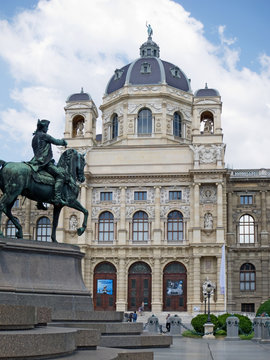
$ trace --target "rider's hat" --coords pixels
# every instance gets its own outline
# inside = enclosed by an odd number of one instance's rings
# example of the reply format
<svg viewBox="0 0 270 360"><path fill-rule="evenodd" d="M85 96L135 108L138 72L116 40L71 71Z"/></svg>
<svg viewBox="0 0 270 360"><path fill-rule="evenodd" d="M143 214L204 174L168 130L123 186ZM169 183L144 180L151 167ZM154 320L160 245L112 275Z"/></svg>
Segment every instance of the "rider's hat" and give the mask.
<svg viewBox="0 0 270 360"><path fill-rule="evenodd" d="M39 120L41 119L38 119L37 126L38 129L43 128L43 126L48 126L50 123L50 121L45 119Z"/></svg>

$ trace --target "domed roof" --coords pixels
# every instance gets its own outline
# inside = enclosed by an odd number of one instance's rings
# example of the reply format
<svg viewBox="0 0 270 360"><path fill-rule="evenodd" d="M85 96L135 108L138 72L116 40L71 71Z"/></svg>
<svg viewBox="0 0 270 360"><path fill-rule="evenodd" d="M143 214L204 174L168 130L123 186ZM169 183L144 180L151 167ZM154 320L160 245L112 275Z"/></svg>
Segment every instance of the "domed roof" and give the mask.
<svg viewBox="0 0 270 360"><path fill-rule="evenodd" d="M71 102L75 101L73 102L84 101L88 101L92 100L90 95L89 94L84 92L83 89L84 88L81 88L81 92L79 93L77 93L70 95L66 101L67 102Z"/></svg>
<svg viewBox="0 0 270 360"><path fill-rule="evenodd" d="M213 97L220 96L219 92L215 89L212 89L208 88L207 83L206 82L204 89L200 89L196 91L195 90L194 96L197 97Z"/></svg>
<svg viewBox="0 0 270 360"><path fill-rule="evenodd" d="M125 85L149 85L166 84L186 92L191 92L190 83L183 71L177 66L169 62L161 60L159 57L159 46L153 41L151 36L149 36L147 41L140 47L140 53L141 57L120 69L116 69L107 86L105 94L107 95L121 88Z"/></svg>

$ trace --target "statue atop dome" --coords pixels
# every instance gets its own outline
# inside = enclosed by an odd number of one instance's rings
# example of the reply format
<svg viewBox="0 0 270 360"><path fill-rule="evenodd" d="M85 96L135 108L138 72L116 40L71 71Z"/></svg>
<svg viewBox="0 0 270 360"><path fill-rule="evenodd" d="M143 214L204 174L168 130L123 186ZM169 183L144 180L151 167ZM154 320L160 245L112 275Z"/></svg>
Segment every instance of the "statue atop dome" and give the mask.
<svg viewBox="0 0 270 360"><path fill-rule="evenodd" d="M151 40L153 34L153 30L150 24L147 25L147 22L146 24L148 36L148 40Z"/></svg>

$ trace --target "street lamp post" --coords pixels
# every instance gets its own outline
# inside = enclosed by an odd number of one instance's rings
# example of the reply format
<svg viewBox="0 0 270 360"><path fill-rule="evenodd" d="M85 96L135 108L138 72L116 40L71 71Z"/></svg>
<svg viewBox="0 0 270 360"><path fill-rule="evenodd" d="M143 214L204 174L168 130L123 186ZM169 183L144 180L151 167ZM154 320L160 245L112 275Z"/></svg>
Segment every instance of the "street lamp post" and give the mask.
<svg viewBox="0 0 270 360"><path fill-rule="evenodd" d="M205 303L205 315L206 313L206 302L208 299L208 314L207 323L211 323L210 312L210 298L212 294L213 294L215 289L215 285L209 280L207 279L203 284L203 295Z"/></svg>
<svg viewBox="0 0 270 360"><path fill-rule="evenodd" d="M207 279L203 284L203 293L205 304L205 315L206 313L206 302L208 298L208 315L206 323L204 325L204 334L205 334L203 338L207 339L210 338L214 338L213 331L214 333L214 324L211 323L210 310L210 298L213 293L214 293L215 287L214 283Z"/></svg>

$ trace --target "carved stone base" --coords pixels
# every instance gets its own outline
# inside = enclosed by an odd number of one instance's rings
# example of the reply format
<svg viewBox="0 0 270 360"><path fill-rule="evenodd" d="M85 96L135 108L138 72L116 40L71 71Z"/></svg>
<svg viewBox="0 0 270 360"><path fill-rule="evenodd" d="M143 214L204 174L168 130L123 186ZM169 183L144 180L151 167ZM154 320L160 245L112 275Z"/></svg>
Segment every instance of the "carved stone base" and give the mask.
<svg viewBox="0 0 270 360"><path fill-rule="evenodd" d="M84 255L77 246L64 244L2 238L0 242L0 304L25 305L29 305L41 307L48 307L52 309L52 320L61 320L65 318L67 314L75 320L78 313L93 311L92 298L83 281L81 271L81 260Z"/></svg>

